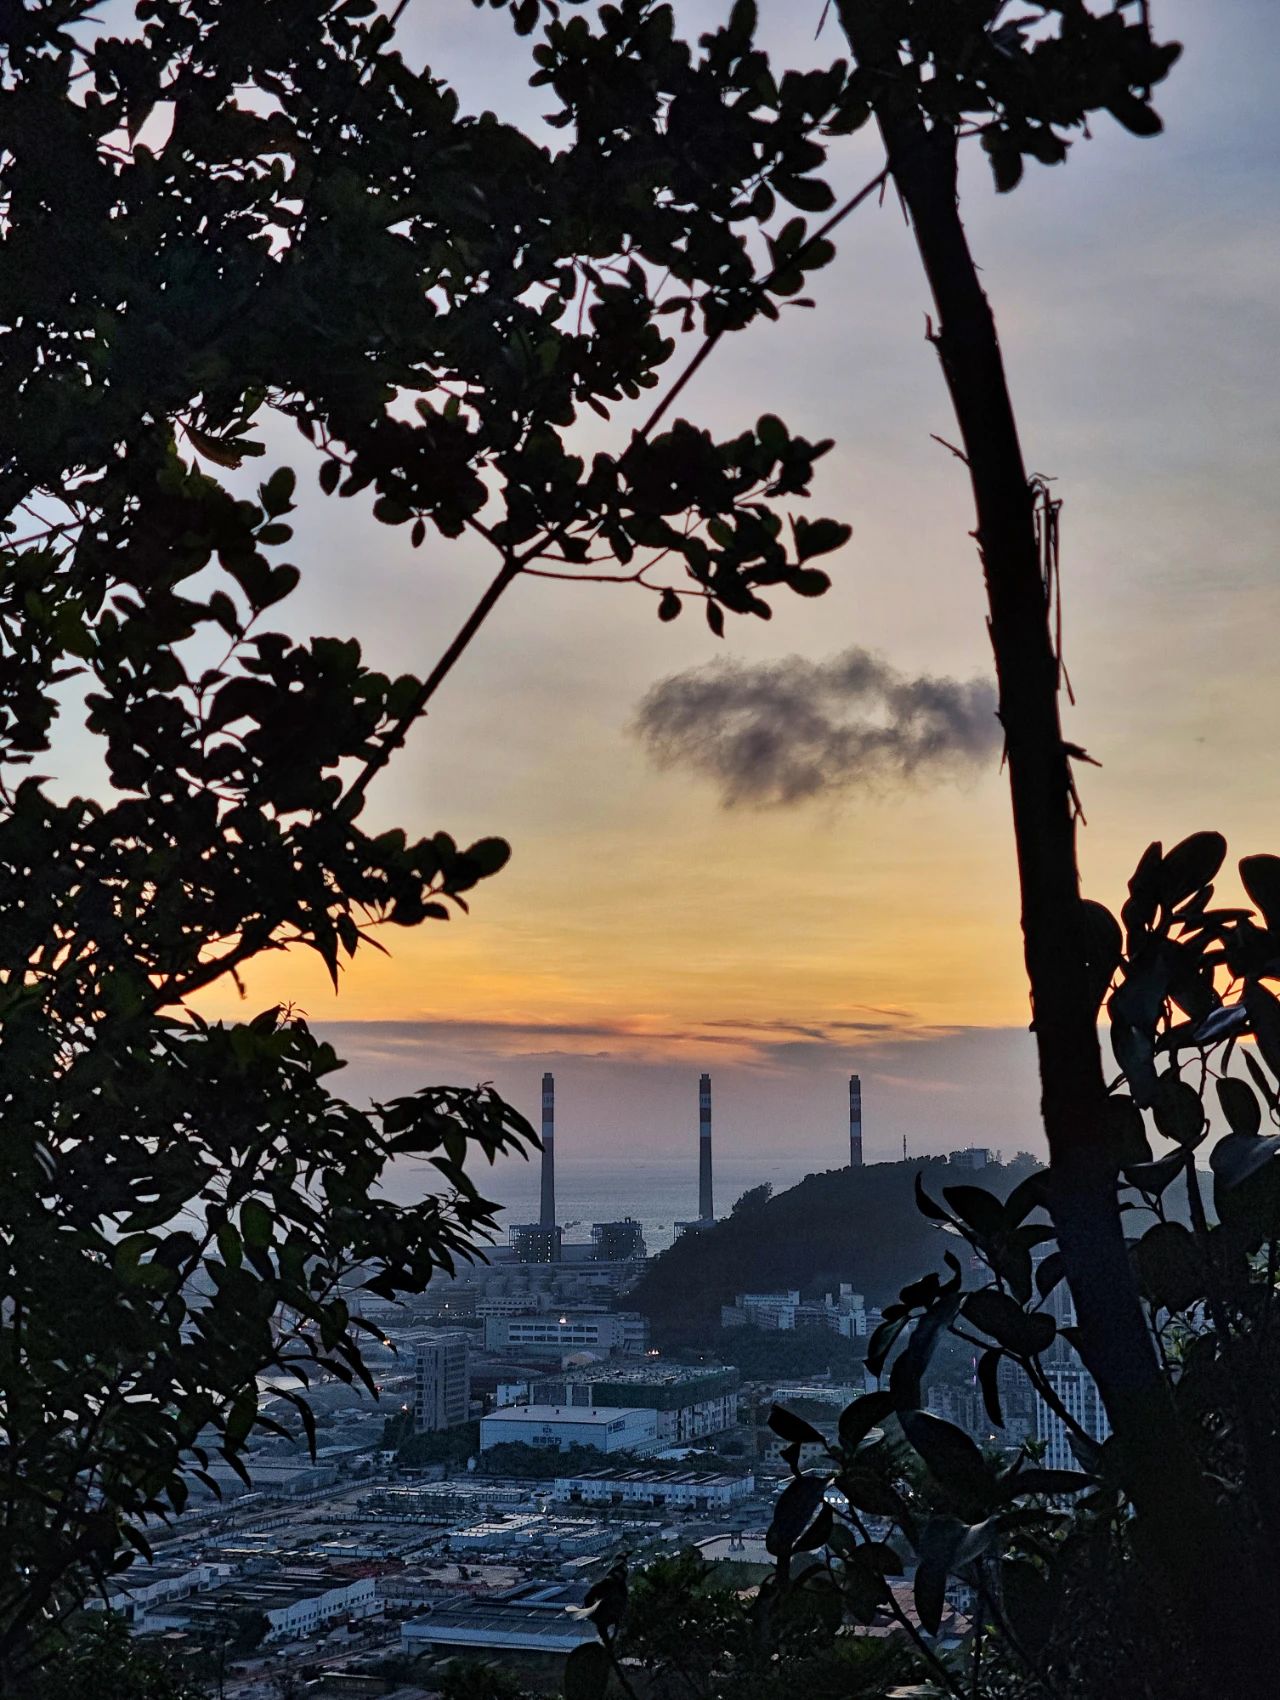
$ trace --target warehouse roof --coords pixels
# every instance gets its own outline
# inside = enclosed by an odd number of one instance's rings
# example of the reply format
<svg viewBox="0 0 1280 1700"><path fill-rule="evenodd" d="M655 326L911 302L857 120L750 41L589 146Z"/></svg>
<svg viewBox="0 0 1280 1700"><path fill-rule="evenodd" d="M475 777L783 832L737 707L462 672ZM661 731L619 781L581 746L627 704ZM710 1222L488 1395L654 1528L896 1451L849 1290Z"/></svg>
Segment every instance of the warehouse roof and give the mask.
<svg viewBox="0 0 1280 1700"><path fill-rule="evenodd" d="M486 1415L483 1420L486 1424L495 1422L514 1423L563 1423L589 1425L606 1425L616 1422L634 1412L648 1416L651 1412L635 1407L623 1407L607 1408L579 1406L528 1405L503 1407Z"/></svg>

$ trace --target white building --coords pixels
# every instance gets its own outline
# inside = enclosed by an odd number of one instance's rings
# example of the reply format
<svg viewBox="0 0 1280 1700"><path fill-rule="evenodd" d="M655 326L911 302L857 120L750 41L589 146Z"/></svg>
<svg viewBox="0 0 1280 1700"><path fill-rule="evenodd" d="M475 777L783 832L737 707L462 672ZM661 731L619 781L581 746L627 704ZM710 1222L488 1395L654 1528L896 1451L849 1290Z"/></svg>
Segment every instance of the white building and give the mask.
<svg viewBox="0 0 1280 1700"><path fill-rule="evenodd" d="M825 1328L848 1339L865 1338L869 1332L868 1315L863 1294L855 1293L849 1283L842 1283L837 1294L826 1294L820 1303L803 1303L797 1290L772 1293L744 1293L737 1296L733 1305L722 1306L720 1324L724 1327L749 1326L772 1331L788 1331L809 1327Z"/></svg>
<svg viewBox="0 0 1280 1700"><path fill-rule="evenodd" d="M550 1307L550 1294L525 1292L490 1295L477 1300L475 1306L475 1315L482 1320L495 1317L531 1315Z"/></svg>
<svg viewBox="0 0 1280 1700"><path fill-rule="evenodd" d="M87 1601L86 1609L111 1611L140 1626L151 1612L169 1603L209 1589L224 1581L232 1572L231 1565L210 1563L168 1565L158 1563L147 1565L138 1564L110 1583L104 1597Z"/></svg>
<svg viewBox="0 0 1280 1700"><path fill-rule="evenodd" d="M573 1446L583 1446L606 1453L618 1451L650 1452L658 1446L657 1413L653 1409L625 1408L566 1407L547 1405L505 1407L494 1411L481 1419L480 1443L482 1451L501 1444L520 1443L563 1451Z"/></svg>
<svg viewBox="0 0 1280 1700"><path fill-rule="evenodd" d="M795 1327L795 1314L801 1303L801 1296L798 1289L771 1293L746 1293L737 1295L734 1304L721 1307L721 1322L723 1327L750 1326L770 1330L789 1331Z"/></svg>
<svg viewBox="0 0 1280 1700"><path fill-rule="evenodd" d="M650 1408L657 1412L657 1437L662 1446L688 1444L723 1432L737 1424L740 1376L735 1368L717 1365L679 1366L657 1362L640 1365L581 1370L533 1383L530 1402L575 1407L621 1407Z"/></svg>
<svg viewBox="0 0 1280 1700"><path fill-rule="evenodd" d="M303 1638L332 1623L364 1618L377 1613L376 1583L372 1576L350 1579L321 1574L309 1576L284 1572L230 1582L188 1598L152 1605L136 1626L147 1631L190 1627L211 1622L224 1613L240 1610L258 1610L265 1614L269 1625L265 1639L272 1642Z"/></svg>
<svg viewBox="0 0 1280 1700"><path fill-rule="evenodd" d="M670 1509L724 1512L754 1491L754 1478L694 1470L660 1475L643 1470L606 1469L555 1480L552 1497L556 1503L614 1507L662 1507Z"/></svg>
<svg viewBox="0 0 1280 1700"><path fill-rule="evenodd" d="M530 1316L490 1316L485 1319L485 1349L494 1352L512 1351L529 1353L538 1356L552 1356L581 1351L642 1355L648 1344L648 1320L633 1313L581 1311L552 1311Z"/></svg>
<svg viewBox="0 0 1280 1700"><path fill-rule="evenodd" d="M375 1579L364 1577L325 1588L300 1586L290 1595L273 1604L263 1600L263 1608L271 1626L266 1637L268 1641L295 1639L312 1634L322 1627L337 1620L358 1619L372 1615L377 1608Z"/></svg>
<svg viewBox="0 0 1280 1700"><path fill-rule="evenodd" d="M414 1427L417 1432L435 1432L467 1423L470 1411L469 1342L467 1334L460 1331L438 1333L416 1347L414 1381Z"/></svg>
<svg viewBox="0 0 1280 1700"><path fill-rule="evenodd" d="M1044 1374L1050 1386L1066 1411L1093 1441L1100 1443L1110 1435L1111 1429L1096 1382L1086 1368L1078 1365L1044 1365ZM1071 1431L1066 1422L1037 1394L1035 1398L1036 1438L1046 1443L1044 1467L1061 1470L1079 1469L1080 1463L1071 1445Z"/></svg>

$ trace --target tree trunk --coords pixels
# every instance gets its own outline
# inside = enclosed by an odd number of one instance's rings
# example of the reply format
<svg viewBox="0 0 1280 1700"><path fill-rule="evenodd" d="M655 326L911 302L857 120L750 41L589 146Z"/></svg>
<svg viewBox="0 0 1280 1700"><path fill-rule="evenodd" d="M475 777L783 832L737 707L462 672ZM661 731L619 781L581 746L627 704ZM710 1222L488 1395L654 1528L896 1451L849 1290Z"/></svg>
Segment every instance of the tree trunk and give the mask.
<svg viewBox="0 0 1280 1700"><path fill-rule="evenodd" d="M874 107L895 183L907 208L940 323L933 335L959 427L973 490L1008 764L1021 897L1021 916L1050 1160L1051 1210L1079 1323L1081 1357L1099 1385L1147 1551L1186 1607L1221 1589L1208 1578L1215 1561L1227 1563L1228 1534L1179 1422L1148 1331L1124 1238L1111 1136L1076 858L1074 793L1059 717L1059 670L1036 534L1034 510L992 311L981 286L958 210L955 132L926 128L878 0L839 0L842 22L859 66L884 76ZM1241 1633L1251 1633L1238 1607L1231 1608ZM1218 1637L1232 1635L1218 1616Z"/></svg>

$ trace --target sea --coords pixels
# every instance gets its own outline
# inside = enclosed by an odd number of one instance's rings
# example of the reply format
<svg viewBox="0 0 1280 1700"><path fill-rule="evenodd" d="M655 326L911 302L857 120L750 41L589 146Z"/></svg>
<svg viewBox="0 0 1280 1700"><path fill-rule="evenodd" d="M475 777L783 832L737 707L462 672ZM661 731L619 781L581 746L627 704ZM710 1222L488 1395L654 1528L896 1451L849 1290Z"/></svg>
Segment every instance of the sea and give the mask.
<svg viewBox="0 0 1280 1700"><path fill-rule="evenodd" d="M696 1158L638 1154L631 1159L570 1157L556 1153L556 1214L567 1242L590 1241L592 1224L631 1216L641 1222L650 1255L667 1248L675 1238L675 1223L698 1217L698 1174ZM831 1152L717 1156L714 1173L714 1200L717 1217L727 1215L735 1201L745 1192L768 1182L777 1193L800 1182L808 1174L838 1167L839 1155ZM540 1166L536 1152L531 1160L503 1158L491 1169L480 1163L467 1165L482 1192L502 1207L502 1238L510 1225L538 1220L540 1201ZM417 1165L397 1164L386 1191L399 1202L408 1203L430 1186L429 1173Z"/></svg>

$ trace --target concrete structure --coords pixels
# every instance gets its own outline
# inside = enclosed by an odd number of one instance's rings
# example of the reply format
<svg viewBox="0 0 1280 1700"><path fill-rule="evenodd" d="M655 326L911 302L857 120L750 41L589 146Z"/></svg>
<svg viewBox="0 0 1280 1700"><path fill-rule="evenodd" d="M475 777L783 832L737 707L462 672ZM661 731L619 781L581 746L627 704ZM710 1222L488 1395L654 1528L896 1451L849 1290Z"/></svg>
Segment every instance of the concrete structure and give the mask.
<svg viewBox="0 0 1280 1700"><path fill-rule="evenodd" d="M570 1477L556 1477L552 1498L557 1503L609 1507L660 1507L683 1510L724 1512L754 1492L754 1479L751 1475L739 1476L692 1470L661 1474L639 1469L608 1468Z"/></svg>
<svg viewBox="0 0 1280 1700"><path fill-rule="evenodd" d="M239 1611L262 1611L270 1624L265 1639L269 1642L298 1639L313 1634L330 1624L356 1620L373 1615L377 1611L376 1586L373 1576L351 1578L316 1572L282 1570L271 1575L238 1580L168 1607L163 1616L149 1614L147 1628L198 1627Z"/></svg>
<svg viewBox="0 0 1280 1700"><path fill-rule="evenodd" d="M941 1383L929 1386L926 1395L926 1409L932 1414L960 1428L975 1439L985 1439L992 1426L986 1414L980 1391L975 1385L958 1385Z"/></svg>
<svg viewBox="0 0 1280 1700"><path fill-rule="evenodd" d="M468 1601L448 1600L426 1614L402 1625L400 1650L409 1655L429 1653L441 1658L471 1654L505 1664L511 1662L545 1668L562 1668L564 1658L578 1645L598 1639L589 1621L571 1614L569 1608L583 1604L587 1583L526 1582L497 1594Z"/></svg>
<svg viewBox="0 0 1280 1700"><path fill-rule="evenodd" d="M709 1073L702 1073L699 1082L699 1219L704 1222L710 1222L715 1220L713 1192L712 1151L711 1079Z"/></svg>
<svg viewBox="0 0 1280 1700"><path fill-rule="evenodd" d="M503 1407L482 1418L480 1434L481 1451L500 1444L519 1443L563 1451L573 1446L589 1447L604 1453L623 1451L652 1452L658 1446L657 1413L651 1409L618 1407L568 1407L549 1405Z"/></svg>
<svg viewBox="0 0 1280 1700"><path fill-rule="evenodd" d="M947 1160L951 1166L979 1170L983 1169L998 1159L998 1155L989 1148L972 1147L950 1153Z"/></svg>
<svg viewBox="0 0 1280 1700"><path fill-rule="evenodd" d="M787 1290L770 1293L743 1293L736 1296L733 1304L721 1307L721 1327L735 1327L750 1326L773 1331L794 1329L795 1313L801 1302L800 1290Z"/></svg>
<svg viewBox="0 0 1280 1700"><path fill-rule="evenodd" d="M337 1482L339 1474L337 1467L282 1459L256 1459L251 1456L245 1461L252 1480L252 1488L248 1488L238 1473L222 1460L212 1458L202 1474L216 1483L216 1490L198 1478L190 1478L192 1501L211 1500L221 1502L239 1498L251 1492L264 1498L302 1498L322 1491Z"/></svg>
<svg viewBox="0 0 1280 1700"><path fill-rule="evenodd" d="M500 1294L475 1300L474 1315L481 1320L491 1317L529 1315L551 1308L548 1301L549 1295L537 1293L525 1292L519 1293Z"/></svg>
<svg viewBox="0 0 1280 1700"><path fill-rule="evenodd" d="M447 1331L417 1345L415 1352L414 1395L414 1426L416 1432L434 1432L454 1427L467 1422L470 1415L469 1339L462 1331Z"/></svg>
<svg viewBox="0 0 1280 1700"><path fill-rule="evenodd" d="M721 1307L721 1326L727 1327L749 1326L771 1331L786 1331L809 1327L825 1328L849 1340L867 1337L870 1325L863 1295L854 1292L848 1283L841 1283L838 1295L827 1294L820 1303L803 1303L798 1289L780 1292L737 1295L733 1304Z"/></svg>
<svg viewBox="0 0 1280 1700"><path fill-rule="evenodd" d="M600 1372L582 1371L560 1378L536 1381L530 1396L535 1402L573 1408L588 1406L603 1408L633 1407L654 1410L657 1417L657 1439L662 1446L681 1445L724 1432L737 1424L739 1373L735 1368L716 1366L676 1366L651 1364Z"/></svg>
<svg viewBox="0 0 1280 1700"><path fill-rule="evenodd" d="M1067 1412L1093 1441L1100 1442L1109 1437L1111 1429L1096 1382L1083 1365L1044 1365L1044 1373L1049 1385ZM1036 1438L1045 1443L1044 1466L1051 1469L1066 1470L1079 1469L1080 1463L1071 1445L1071 1431L1064 1420L1036 1393L1035 1402Z"/></svg>
<svg viewBox="0 0 1280 1700"><path fill-rule="evenodd" d="M156 1609L198 1593L204 1592L226 1580L231 1573L231 1565L204 1563L177 1563L168 1565L158 1562L146 1565L137 1565L123 1576L107 1583L104 1597L86 1600L87 1610L105 1610L121 1615L129 1622L141 1626Z"/></svg>
<svg viewBox="0 0 1280 1700"><path fill-rule="evenodd" d="M849 1112L850 1168L858 1168L864 1166L860 1076L852 1073L849 1080Z"/></svg>
<svg viewBox="0 0 1280 1700"><path fill-rule="evenodd" d="M637 1219L627 1217L619 1221L594 1224L591 1229L595 1260L603 1262L619 1262L634 1259L644 1259L647 1255L642 1225Z"/></svg>
<svg viewBox="0 0 1280 1700"><path fill-rule="evenodd" d="M555 1264L561 1262L563 1231L558 1225L544 1225L540 1223L514 1224L510 1230L510 1242L514 1260L522 1264Z"/></svg>
<svg viewBox="0 0 1280 1700"><path fill-rule="evenodd" d="M558 1357L575 1352L620 1353L626 1355L642 1355L648 1346L648 1320L634 1313L621 1312L563 1311L513 1317L489 1317L484 1321L485 1350L496 1352L516 1352L534 1357Z"/></svg>
<svg viewBox="0 0 1280 1700"><path fill-rule="evenodd" d="M552 1073L546 1071L542 1077L542 1106L541 1129L542 1145L541 1168L540 1225L544 1229L553 1229L556 1225L554 1162L555 1116L554 1078Z"/></svg>

